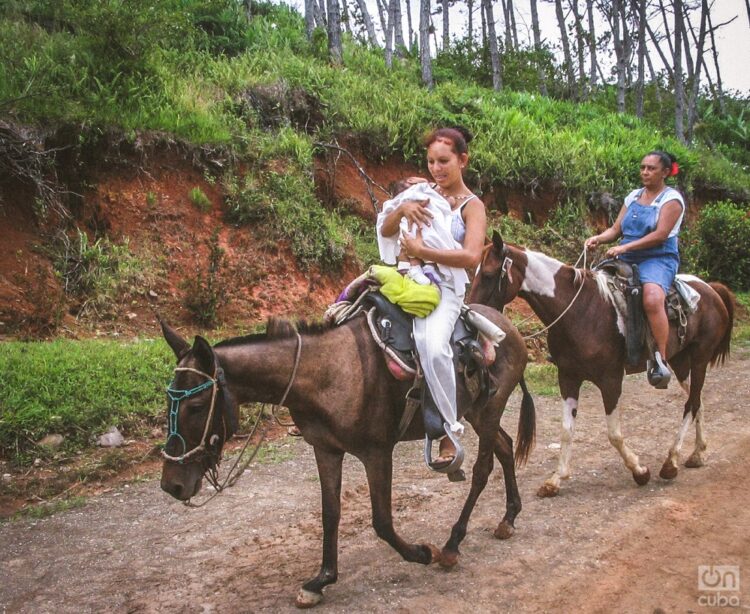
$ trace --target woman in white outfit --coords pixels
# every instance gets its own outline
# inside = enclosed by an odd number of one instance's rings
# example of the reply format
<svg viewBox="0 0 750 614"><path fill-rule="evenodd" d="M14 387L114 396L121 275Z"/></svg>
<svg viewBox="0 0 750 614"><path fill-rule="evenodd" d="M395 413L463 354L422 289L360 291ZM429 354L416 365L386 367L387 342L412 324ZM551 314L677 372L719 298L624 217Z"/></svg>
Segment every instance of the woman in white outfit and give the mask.
<svg viewBox="0 0 750 614"><path fill-rule="evenodd" d="M458 245L456 249L436 249L425 246L419 231L414 237L402 234L399 239L401 248L408 256L438 264L438 270L476 268L480 262L487 229L486 213L483 202L466 187L462 174L469 161L468 146L472 136L460 128L441 128L430 133L425 139L428 169L435 183L435 188L451 206L451 232ZM456 382L450 338L462 304L466 288L466 275L440 275L441 300L437 308L425 318L415 318L414 329L415 342L426 381L440 413L454 432L462 432L463 426L457 421L456 394ZM429 226L431 218L426 201L406 200L387 215L380 226L380 234L384 237L397 236L402 218L419 227ZM453 444L445 436L440 443L440 455L432 465L451 463L455 454Z"/></svg>

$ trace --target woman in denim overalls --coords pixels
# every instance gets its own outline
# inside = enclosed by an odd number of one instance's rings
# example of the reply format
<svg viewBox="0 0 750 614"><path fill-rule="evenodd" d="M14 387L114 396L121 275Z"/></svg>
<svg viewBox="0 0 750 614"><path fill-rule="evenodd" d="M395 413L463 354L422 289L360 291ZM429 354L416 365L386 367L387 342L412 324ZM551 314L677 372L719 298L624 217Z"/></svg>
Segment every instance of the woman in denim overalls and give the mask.
<svg viewBox="0 0 750 614"><path fill-rule="evenodd" d="M678 168L674 157L667 152L652 151L641 160L640 173L643 187L632 192L625 198L624 204L614 224L603 232L588 239L585 244L587 248L593 248L603 243L609 243L622 236L620 244L607 250L608 257L618 257L626 262L638 265L643 289L643 305L657 349L653 367L649 372L649 381L663 388L672 376L665 362L669 329L665 305L665 298L679 268L678 235L685 209L683 197L679 192L665 184L666 178L677 174Z"/></svg>

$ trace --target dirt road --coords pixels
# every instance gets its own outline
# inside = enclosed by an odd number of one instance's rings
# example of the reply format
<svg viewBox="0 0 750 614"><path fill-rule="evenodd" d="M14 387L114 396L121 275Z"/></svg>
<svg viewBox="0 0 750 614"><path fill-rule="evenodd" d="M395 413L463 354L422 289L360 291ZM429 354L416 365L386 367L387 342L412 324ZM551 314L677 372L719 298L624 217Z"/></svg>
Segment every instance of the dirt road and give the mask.
<svg viewBox="0 0 750 614"><path fill-rule="evenodd" d="M678 426L684 395L675 383L666 391L651 391L643 375L628 377L622 401L624 437L655 476L647 486L638 488L607 440L601 401L593 387L583 390L573 451L573 475L555 499L537 499L535 491L556 465L560 407L557 399L537 398L538 426L537 448L518 476L524 507L511 540L498 542L491 534L503 514L504 492L501 474L497 468L473 515L458 566L451 572L404 562L371 530L368 491L363 470L354 458L345 461L338 583L328 588L318 612L595 612L711 612L718 603L750 608L750 352L737 352L725 367L709 372L703 397L709 446L707 467L682 470L672 483L656 477ZM287 460L258 466L235 487L201 509L189 509L160 492L157 480L134 484L92 499L85 507L38 521L24 520L0 526L0 612L173 612L291 612L298 587L319 569L321 546L319 490L312 452L303 441L286 439L274 453ZM419 442L397 446L393 505L398 530L406 539L443 545L468 491L468 482L453 484L423 467ZM741 572L740 590L719 592L699 588L699 565L737 566ZM515 396L502 423L514 434L520 399ZM467 435L470 468L477 438ZM729 583L726 567L707 571ZM685 459L692 449L692 429L683 449Z"/></svg>

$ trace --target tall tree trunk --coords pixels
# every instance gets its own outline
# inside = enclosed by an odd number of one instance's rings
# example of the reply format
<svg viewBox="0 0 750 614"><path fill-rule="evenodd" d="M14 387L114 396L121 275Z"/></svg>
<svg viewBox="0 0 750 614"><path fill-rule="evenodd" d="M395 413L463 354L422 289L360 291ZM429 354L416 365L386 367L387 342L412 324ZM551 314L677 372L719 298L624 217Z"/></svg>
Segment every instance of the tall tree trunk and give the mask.
<svg viewBox="0 0 750 614"><path fill-rule="evenodd" d="M327 29L326 8L325 0L321 0L317 2L313 0L315 20L315 25L320 28Z"/></svg>
<svg viewBox="0 0 750 614"><path fill-rule="evenodd" d="M565 70L568 82L568 90L571 95L574 90L574 83L575 79L574 75L569 42L563 9L561 0L555 0L555 4L556 14L561 35L561 40L562 44Z"/></svg>
<svg viewBox="0 0 750 614"><path fill-rule="evenodd" d="M406 9L408 29L408 45L409 51L412 51L416 43L414 33L411 10L411 0L406 0Z"/></svg>
<svg viewBox="0 0 750 614"><path fill-rule="evenodd" d="M487 26L487 35L489 46L491 62L493 89L499 92L502 88L502 76L500 59L492 5L492 0L481 0L484 7L485 19Z"/></svg>
<svg viewBox="0 0 750 614"><path fill-rule="evenodd" d="M393 52L393 47L395 23L395 4L399 0L389 0L388 10L387 25L384 33L385 37L385 63L388 68L392 68Z"/></svg>
<svg viewBox="0 0 750 614"><path fill-rule="evenodd" d="M548 92L546 84L546 80L543 68L541 62L542 47L538 13L537 0L530 0L530 4L532 20L532 28L534 43L534 49L537 56L537 71L539 83L539 90L542 95L547 96Z"/></svg>
<svg viewBox="0 0 750 614"><path fill-rule="evenodd" d="M707 15L707 21L711 39L712 49L712 54L716 75L717 90L719 104L722 114L726 110L720 69L718 61L718 52L716 46L713 26L710 11ZM748 9L750 12L750 4Z"/></svg>
<svg viewBox="0 0 750 614"><path fill-rule="evenodd" d="M449 18L449 0L441 0L442 8L442 47L443 51L448 51L450 43L450 39Z"/></svg>
<svg viewBox="0 0 750 614"><path fill-rule="evenodd" d="M621 20L622 15L621 10L621 5L624 0L612 0L611 7L611 17L610 21L612 25L613 41L616 59L617 91L616 97L617 113L625 113L626 59L625 43L620 29L625 27Z"/></svg>
<svg viewBox="0 0 750 614"><path fill-rule="evenodd" d="M243 0L242 4L245 12L245 17L248 23L252 21L252 0Z"/></svg>
<svg viewBox="0 0 750 614"><path fill-rule="evenodd" d="M646 21L646 0L634 0L635 15L637 15L638 25L638 75L636 89L635 112L637 116L642 119L644 112L645 65L646 49L645 31ZM659 84L655 84L657 88Z"/></svg>
<svg viewBox="0 0 750 614"><path fill-rule="evenodd" d="M509 10L509 4L508 0L501 0L501 6L503 14L504 22L504 39L505 51L513 51L513 42L511 30L511 22Z"/></svg>
<svg viewBox="0 0 750 614"><path fill-rule="evenodd" d="M688 99L687 122L687 140L692 143L694 126L697 118L697 103L699 92L701 67L703 64L704 49L706 34L707 15L709 11L708 0L702 0L701 5L701 15L698 38L696 49L695 71L691 85L691 91Z"/></svg>
<svg viewBox="0 0 750 614"><path fill-rule="evenodd" d="M673 0L675 22L674 27L674 78L675 100L675 135L682 143L686 143L684 127L684 86L682 70L682 34L684 27L682 22L683 18L683 5L682 0Z"/></svg>
<svg viewBox="0 0 750 614"><path fill-rule="evenodd" d="M655 70L652 62L650 54L646 53L645 57L649 70L651 81L653 83L654 87L655 96L658 104L661 105L662 101L660 84Z"/></svg>
<svg viewBox="0 0 750 614"><path fill-rule="evenodd" d="M340 9L338 0L326 0L327 4L328 40L329 59L334 65L339 65L343 63L343 54L341 38L341 22Z"/></svg>
<svg viewBox="0 0 750 614"><path fill-rule="evenodd" d="M404 57L405 42L403 36L403 24L401 6L400 0L391 0L395 4L394 9L394 44L397 57Z"/></svg>
<svg viewBox="0 0 750 614"><path fill-rule="evenodd" d="M508 2L509 13L511 24L511 30L513 41L513 49L519 50L518 33L516 21L513 0L507 0Z"/></svg>
<svg viewBox="0 0 750 614"><path fill-rule="evenodd" d="M474 4L474 0L467 0L467 21L468 19L467 32L468 50L470 54L473 47L473 33L474 27L473 18Z"/></svg>
<svg viewBox="0 0 750 614"><path fill-rule="evenodd" d="M430 23L430 0L420 0L420 57L422 81L425 86L431 90L434 86L431 61L429 37Z"/></svg>
<svg viewBox="0 0 750 614"><path fill-rule="evenodd" d="M367 7L366 0L357 0L357 4L360 11L367 34L369 43L374 47L378 47L378 41L373 22Z"/></svg>
<svg viewBox="0 0 750 614"><path fill-rule="evenodd" d="M587 93L584 56L585 38L582 21L583 17L578 11L578 0L571 0L571 6L573 17L575 22L576 42L576 54L578 65L578 71L577 80L579 87L578 99L587 99Z"/></svg>
<svg viewBox="0 0 750 614"><path fill-rule="evenodd" d="M597 67L597 58L596 51L597 43L595 31L594 8L594 4L593 0L587 0L588 34L590 70L589 79L589 87L593 89L596 85Z"/></svg>
<svg viewBox="0 0 750 614"><path fill-rule="evenodd" d="M481 29L482 29L482 47L483 51L488 45L487 34L487 27L485 9L485 4L484 0L480 0Z"/></svg>
<svg viewBox="0 0 750 614"><path fill-rule="evenodd" d="M665 31L665 38L668 44L669 49L672 56L674 58L675 53L672 42L672 36L670 30L669 21L664 3L664 0L659 0L659 7Z"/></svg>
<svg viewBox="0 0 750 614"><path fill-rule="evenodd" d="M344 25L344 28L349 35L353 37L353 30L352 32L351 22L347 0L341 0L341 18Z"/></svg>
<svg viewBox="0 0 750 614"><path fill-rule="evenodd" d="M386 32L388 27L387 18L388 7L386 4L385 0L376 0L376 5L378 9L378 13L381 26L383 32Z"/></svg>
<svg viewBox="0 0 750 614"><path fill-rule="evenodd" d="M315 27L315 12L316 4L315 0L305 0L305 28L308 41L312 39L312 35Z"/></svg>

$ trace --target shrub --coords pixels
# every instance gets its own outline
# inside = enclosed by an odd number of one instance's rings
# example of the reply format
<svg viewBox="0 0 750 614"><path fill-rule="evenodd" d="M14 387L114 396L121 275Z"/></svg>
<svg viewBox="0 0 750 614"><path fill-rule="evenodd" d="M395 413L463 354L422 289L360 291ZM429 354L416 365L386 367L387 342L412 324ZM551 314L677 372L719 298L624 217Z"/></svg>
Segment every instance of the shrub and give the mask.
<svg viewBox="0 0 750 614"><path fill-rule="evenodd" d="M750 212L747 208L728 201L722 201L706 205L701 211L695 228L686 239L692 239L687 250L687 260L702 270L709 278L722 281L736 290L750 290Z"/></svg>
<svg viewBox="0 0 750 614"><path fill-rule="evenodd" d="M207 196L200 188L196 186L191 189L189 193L189 197L192 204L198 208L201 212L206 213L211 209L211 202Z"/></svg>
<svg viewBox="0 0 750 614"><path fill-rule="evenodd" d="M205 273L201 264L196 267L195 275L186 279L182 285L186 293L185 304L198 324L211 328L218 322L220 309L228 303L227 284L224 274L226 266L225 250L218 245L218 227L206 242L209 252Z"/></svg>

